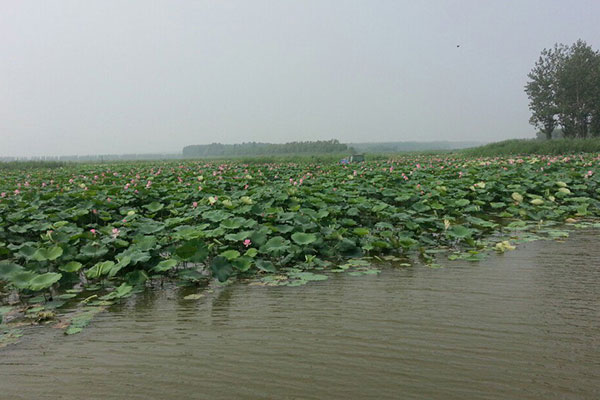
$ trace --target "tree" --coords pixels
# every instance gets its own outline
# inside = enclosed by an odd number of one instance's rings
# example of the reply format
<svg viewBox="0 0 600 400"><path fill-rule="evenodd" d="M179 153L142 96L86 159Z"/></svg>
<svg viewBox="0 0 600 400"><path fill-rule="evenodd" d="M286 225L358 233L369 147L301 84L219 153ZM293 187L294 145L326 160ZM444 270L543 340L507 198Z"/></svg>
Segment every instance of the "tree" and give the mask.
<svg viewBox="0 0 600 400"><path fill-rule="evenodd" d="M556 102L560 111L559 116L566 137L575 137L584 138L588 136L592 122L592 117L598 109L598 98L600 63L600 55L584 42L579 40L569 48L568 55L564 60L557 72L556 78L557 82Z"/></svg>
<svg viewBox="0 0 600 400"><path fill-rule="evenodd" d="M558 106L556 103L557 80L556 76L565 55L565 46L556 44L553 49L544 49L534 67L528 75L530 80L525 87L525 91L530 99L529 108L532 113L530 123L538 128L545 135L547 139L552 139L552 133L556 128L558 120Z"/></svg>
<svg viewBox="0 0 600 400"><path fill-rule="evenodd" d="M600 136L600 53L594 50L581 39L569 47L561 44L556 44L553 49L544 49L534 67L528 75L530 80L524 87L530 101L529 107L532 112L530 123L540 129L547 139L552 139L552 132L560 125L564 137L575 137L584 138L590 135Z"/></svg>

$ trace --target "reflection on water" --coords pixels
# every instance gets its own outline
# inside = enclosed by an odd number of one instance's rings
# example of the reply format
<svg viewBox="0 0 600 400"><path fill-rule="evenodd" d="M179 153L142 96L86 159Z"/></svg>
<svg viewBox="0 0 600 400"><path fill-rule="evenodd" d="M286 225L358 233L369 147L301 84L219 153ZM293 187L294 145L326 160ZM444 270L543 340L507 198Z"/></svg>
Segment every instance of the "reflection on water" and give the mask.
<svg viewBox="0 0 600 400"><path fill-rule="evenodd" d="M149 290L109 313L100 314L82 334L64 338L60 331L39 327L20 344L0 350L0 398L15 399L126 399L224 399L423 398L446 399L505 399L600 398L600 250L595 233L579 233L566 242L540 242L525 244L517 251L491 258L479 264L447 263L447 268L433 269L421 266L385 270L378 276L353 277L335 274L330 280L295 288L266 288L238 284L217 290L196 301L184 301L183 294L168 290Z"/></svg>

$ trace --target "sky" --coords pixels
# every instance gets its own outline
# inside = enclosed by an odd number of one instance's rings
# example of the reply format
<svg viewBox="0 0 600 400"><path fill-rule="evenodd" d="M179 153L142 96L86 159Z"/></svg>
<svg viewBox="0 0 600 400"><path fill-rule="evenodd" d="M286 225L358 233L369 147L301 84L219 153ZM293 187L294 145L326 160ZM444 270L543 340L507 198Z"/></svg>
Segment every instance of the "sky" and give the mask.
<svg viewBox="0 0 600 400"><path fill-rule="evenodd" d="M336 138L343 142L428 141L492 141L536 135L529 122L528 100L523 90L528 74L542 49L557 43L571 44L580 38L600 50L600 0L525 0L421 1L337 0L210 1L92 0L28 1L0 0L0 156L80 155L138 153L176 153L189 144L322 140Z"/></svg>

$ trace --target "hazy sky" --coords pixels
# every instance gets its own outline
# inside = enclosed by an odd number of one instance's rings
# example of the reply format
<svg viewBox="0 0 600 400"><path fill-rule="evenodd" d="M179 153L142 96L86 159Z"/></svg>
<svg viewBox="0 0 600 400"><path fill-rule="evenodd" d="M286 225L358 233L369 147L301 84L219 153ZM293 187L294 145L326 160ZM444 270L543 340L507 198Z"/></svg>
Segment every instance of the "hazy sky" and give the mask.
<svg viewBox="0 0 600 400"><path fill-rule="evenodd" d="M344 142L381 141L480 140L485 141L534 136L523 88L529 72L542 49L560 41L568 45L581 37L596 49L600 49L600 1L539 0L407 1L348 0L256 1L152 1L148 0L112 1L30 1L0 0L0 156L62 155L71 154L177 152L190 143L261 141L276 142L337 138Z"/></svg>

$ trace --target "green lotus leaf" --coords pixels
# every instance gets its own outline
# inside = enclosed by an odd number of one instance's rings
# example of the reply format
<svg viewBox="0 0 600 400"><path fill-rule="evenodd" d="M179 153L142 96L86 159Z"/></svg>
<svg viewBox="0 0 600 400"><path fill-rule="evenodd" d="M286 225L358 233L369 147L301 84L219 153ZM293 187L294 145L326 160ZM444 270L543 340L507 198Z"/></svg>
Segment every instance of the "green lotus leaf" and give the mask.
<svg viewBox="0 0 600 400"><path fill-rule="evenodd" d="M265 272L275 272L278 270L272 262L267 260L257 259L255 263L258 269Z"/></svg>
<svg viewBox="0 0 600 400"><path fill-rule="evenodd" d="M470 204L470 201L467 199L466 199L462 198L464 199L459 199L455 201L455 205L459 207L464 207Z"/></svg>
<svg viewBox="0 0 600 400"><path fill-rule="evenodd" d="M195 226L180 226L176 228L176 230L172 234L173 239L178 240L185 240L185 241L199 238L204 235L204 230L211 225L209 224L202 224Z"/></svg>
<svg viewBox="0 0 600 400"><path fill-rule="evenodd" d="M144 263L150 260L151 256L151 254L150 253L137 250L131 252L127 255L129 256L131 261L129 262L133 265L135 265L140 263Z"/></svg>
<svg viewBox="0 0 600 400"><path fill-rule="evenodd" d="M132 247L138 250L143 251L148 251L154 249L156 245L157 241L156 237L152 236L144 236L140 238L137 238L134 242Z"/></svg>
<svg viewBox="0 0 600 400"><path fill-rule="evenodd" d="M97 258L101 257L106 254L109 250L105 246L93 244L87 244L81 248L81 254L82 254L87 257L93 258Z"/></svg>
<svg viewBox="0 0 600 400"><path fill-rule="evenodd" d="M8 230L14 233L23 234L27 232L29 230L30 226L28 225L13 225L9 227Z"/></svg>
<svg viewBox="0 0 600 400"><path fill-rule="evenodd" d="M278 233L288 233L294 230L294 226L285 224L279 224L274 227Z"/></svg>
<svg viewBox="0 0 600 400"><path fill-rule="evenodd" d="M311 233L305 233L297 232L293 234L292 234L291 238L296 244L301 245L301 246L310 244L316 241L317 240L317 236L315 234Z"/></svg>
<svg viewBox="0 0 600 400"><path fill-rule="evenodd" d="M215 222L220 222L232 216L230 213L220 210L210 210L212 211L203 212L202 217L208 220L217 223Z"/></svg>
<svg viewBox="0 0 600 400"><path fill-rule="evenodd" d="M150 235L158 232L164 229L165 225L161 223L157 222L147 222L140 224L138 227L138 232L145 235Z"/></svg>
<svg viewBox="0 0 600 400"><path fill-rule="evenodd" d="M0 262L0 280L8 281L12 275L25 271L23 267L15 263L5 260L1 261Z"/></svg>
<svg viewBox="0 0 600 400"><path fill-rule="evenodd" d="M62 274L49 272L43 274L37 275L29 281L29 289L34 291L38 291L49 288L51 286L62 278Z"/></svg>
<svg viewBox="0 0 600 400"><path fill-rule="evenodd" d="M65 331L65 335L71 335L79 333L89 324L95 315L102 311L102 308L98 307L91 307L82 312L77 313L69 322L69 325Z"/></svg>
<svg viewBox="0 0 600 400"><path fill-rule="evenodd" d="M369 229L365 228L354 228L352 232L359 236L365 236L369 234Z"/></svg>
<svg viewBox="0 0 600 400"><path fill-rule="evenodd" d="M236 229L241 227L246 221L246 219L241 217L233 217L235 218L230 218L225 220L221 222L220 226L226 229Z"/></svg>
<svg viewBox="0 0 600 400"><path fill-rule="evenodd" d="M125 255L121 255L117 257L118 261L111 269L109 273L109 277L113 277L122 269L126 267L131 264L132 260L131 256ZM137 259L136 262L138 261Z"/></svg>
<svg viewBox="0 0 600 400"><path fill-rule="evenodd" d="M35 251L35 252L31 258L36 261L46 261L50 260L51 261L55 260L60 257L63 253L63 249L59 246L55 246L47 249L41 248Z"/></svg>
<svg viewBox="0 0 600 400"><path fill-rule="evenodd" d="M238 270L242 272L248 271L252 266L254 262L254 261L251 257L247 256L242 256L237 258L232 261L233 266Z"/></svg>
<svg viewBox="0 0 600 400"><path fill-rule="evenodd" d="M242 231L242 232L226 234L225 239L230 241L237 242L247 239L252 232L250 231Z"/></svg>
<svg viewBox="0 0 600 400"><path fill-rule="evenodd" d="M149 281L149 277L146 271L138 269L130 272L125 275L125 278L128 284L135 287L139 286L143 286L148 279Z"/></svg>
<svg viewBox="0 0 600 400"><path fill-rule="evenodd" d="M266 243L267 239L267 234L261 231L253 231L248 237L255 246L261 246Z"/></svg>
<svg viewBox="0 0 600 400"><path fill-rule="evenodd" d="M221 256L216 256L212 261L210 267L213 274L220 282L226 281L231 275L233 271L233 267L231 263L226 258Z"/></svg>
<svg viewBox="0 0 600 400"><path fill-rule="evenodd" d="M220 256L224 257L229 261L231 261L239 257L240 257L240 252L236 250L228 250L221 253Z"/></svg>
<svg viewBox="0 0 600 400"><path fill-rule="evenodd" d="M21 247L18 252L19 255L27 259L32 259L37 250L37 249L31 246L26 244Z"/></svg>
<svg viewBox="0 0 600 400"><path fill-rule="evenodd" d="M71 261L66 264L59 266L58 269L64 272L75 272L79 271L82 267L83 265L79 262L75 261Z"/></svg>
<svg viewBox="0 0 600 400"><path fill-rule="evenodd" d="M19 289L30 289L30 282L38 275L33 272L29 271L23 271L21 272L16 272L10 276L9 281L12 285Z"/></svg>
<svg viewBox="0 0 600 400"><path fill-rule="evenodd" d="M261 245L261 251L268 253L275 253L279 254L284 252L288 250L290 242L284 238L280 236L275 236L267 241L262 247Z"/></svg>
<svg viewBox="0 0 600 400"><path fill-rule="evenodd" d="M558 192L565 195L571 194L571 192L568 188L564 187L562 187L558 189Z"/></svg>
<svg viewBox="0 0 600 400"><path fill-rule="evenodd" d="M175 253L180 259L186 261L201 262L205 260L208 255L208 247L203 241L196 239L185 242L183 245L176 248Z"/></svg>
<svg viewBox="0 0 600 400"><path fill-rule="evenodd" d="M178 263L178 261L173 259L168 259L170 260L164 260L160 262L154 267L152 269L153 271L158 272L164 272L169 270L175 267Z"/></svg>
<svg viewBox="0 0 600 400"><path fill-rule="evenodd" d="M253 258L258 254L258 250L255 248L250 248L243 254L246 256Z"/></svg>
<svg viewBox="0 0 600 400"><path fill-rule="evenodd" d="M184 269L177 272L177 276L180 280L195 283L197 283L201 281L206 279L206 277L200 272L196 270L192 269Z"/></svg>
<svg viewBox="0 0 600 400"><path fill-rule="evenodd" d="M470 229L462 225L454 225L447 231L448 235L457 238L461 239L471 237L473 233L474 232Z"/></svg>
<svg viewBox="0 0 600 400"><path fill-rule="evenodd" d="M116 264L112 261L105 261L103 262L99 262L85 272L85 275L89 278L93 279L98 278L103 275L107 275Z"/></svg>
<svg viewBox="0 0 600 400"><path fill-rule="evenodd" d="M295 272L289 274L290 278L297 279L305 281L320 281L327 280L329 276L321 274L317 274L310 272Z"/></svg>
<svg viewBox="0 0 600 400"><path fill-rule="evenodd" d="M100 297L100 300L108 300L121 299L130 296L132 292L133 288L133 287L126 284L127 283L123 283L113 291L110 293L104 296Z"/></svg>
<svg viewBox="0 0 600 400"><path fill-rule="evenodd" d="M155 213L163 209L164 207L164 205L156 201L149 204L142 206L152 213Z"/></svg>
<svg viewBox="0 0 600 400"><path fill-rule="evenodd" d="M514 192L511 196L513 200L519 203L523 202L523 196L521 194Z"/></svg>

